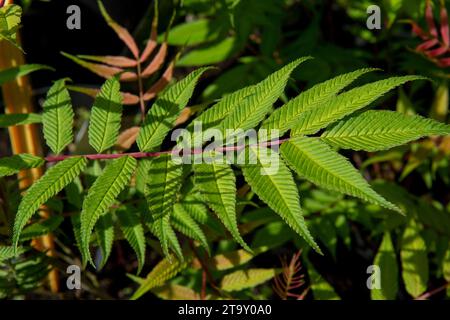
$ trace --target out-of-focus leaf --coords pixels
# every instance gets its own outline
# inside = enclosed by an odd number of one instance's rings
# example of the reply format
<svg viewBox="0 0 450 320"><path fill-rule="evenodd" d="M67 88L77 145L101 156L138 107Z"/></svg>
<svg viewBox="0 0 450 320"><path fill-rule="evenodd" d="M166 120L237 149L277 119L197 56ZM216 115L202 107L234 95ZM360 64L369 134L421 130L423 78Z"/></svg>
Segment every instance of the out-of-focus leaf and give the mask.
<svg viewBox="0 0 450 320"><path fill-rule="evenodd" d="M41 222L37 222L23 229L22 233L20 237L20 241L25 241L36 238L43 235L50 233L57 229L64 219L62 216L53 216Z"/></svg>
<svg viewBox="0 0 450 320"><path fill-rule="evenodd" d="M429 273L427 250L425 242L421 236L418 226L412 219L403 234L401 251L402 273L403 280L407 291L411 296L415 298L421 295L427 288Z"/></svg>
<svg viewBox="0 0 450 320"><path fill-rule="evenodd" d="M21 22L22 8L18 5L13 4L9 4L0 8L0 40L5 40L11 43L15 46L22 50L19 43L17 41L17 36L16 34L18 30L19 26Z"/></svg>
<svg viewBox="0 0 450 320"><path fill-rule="evenodd" d="M176 284L170 284L172 283L159 287L153 289L152 292L161 299L170 300L200 300L200 294L188 287Z"/></svg>
<svg viewBox="0 0 450 320"><path fill-rule="evenodd" d="M448 84L446 80L440 83L436 92L430 113L430 117L436 120L440 121L445 122L448 114L449 98L449 93Z"/></svg>
<svg viewBox="0 0 450 320"><path fill-rule="evenodd" d="M225 275L221 282L221 289L228 291L238 291L249 288L252 288L264 283L276 276L280 271L276 269L248 269L244 270L239 270L227 275Z"/></svg>
<svg viewBox="0 0 450 320"><path fill-rule="evenodd" d="M229 37L217 43L213 43L204 47L192 50L182 57L180 59L177 63L177 66L181 66L185 67L192 66L200 66L214 64L222 61L228 58L235 53L238 48L238 44L236 38L232 37Z"/></svg>
<svg viewBox="0 0 450 320"><path fill-rule="evenodd" d="M150 290L154 288L158 287L162 285L175 276L181 271L186 268L189 261L181 262L172 256L163 259L159 262L141 283L139 288L135 292L131 298L131 300L135 300L139 298Z"/></svg>
<svg viewBox="0 0 450 320"><path fill-rule="evenodd" d="M23 65L3 70L0 71L0 85L3 85L5 83L26 75L36 71L43 70L47 70L54 71L54 69L48 66L39 64L26 64L24 65ZM1 21L1 16L0 19Z"/></svg>
<svg viewBox="0 0 450 320"><path fill-rule="evenodd" d="M340 300L340 297L336 293L333 287L318 273L314 269L309 263L307 268L308 274L310 279L311 287L314 297L314 299L319 300Z"/></svg>
<svg viewBox="0 0 450 320"><path fill-rule="evenodd" d="M398 268L396 256L394 248L392 242L391 237L389 233L385 233L385 234L374 261L374 265L378 266L380 270L380 283L381 287L380 289L374 288L371 289L371 296L372 300L394 300L396 297L398 289Z"/></svg>
<svg viewBox="0 0 450 320"><path fill-rule="evenodd" d="M192 46L212 41L217 39L220 34L221 30L221 25L218 21L214 21L205 19L200 19L184 23L176 26L169 31L167 39L168 44L178 46Z"/></svg>

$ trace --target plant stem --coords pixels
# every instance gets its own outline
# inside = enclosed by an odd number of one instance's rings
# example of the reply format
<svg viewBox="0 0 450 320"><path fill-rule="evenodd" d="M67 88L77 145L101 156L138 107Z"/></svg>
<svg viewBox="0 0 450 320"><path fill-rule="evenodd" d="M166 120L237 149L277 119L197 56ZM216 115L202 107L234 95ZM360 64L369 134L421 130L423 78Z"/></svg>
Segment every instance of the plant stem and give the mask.
<svg viewBox="0 0 450 320"><path fill-rule="evenodd" d="M448 287L450 286L450 282L449 282L440 287L425 293L415 299L416 300L425 300L438 293L444 290Z"/></svg>
<svg viewBox="0 0 450 320"><path fill-rule="evenodd" d="M67 155L49 156L45 158L45 162L57 162L65 160L69 158L78 157L84 157L90 160L100 160L115 159L126 156L130 156L136 159L142 158L153 157L157 157L165 154L169 154L174 152L177 153L177 149L165 151L155 152L134 152L130 153L110 154L98 154L76 155ZM258 144L250 145L251 146L262 146L266 147L276 145L280 145L284 142L290 139L281 139L268 142L263 142ZM216 148L216 151L220 152L227 151L238 151L243 149L247 146L243 145L241 146L228 146ZM191 154L199 154L203 153L203 149L194 149Z"/></svg>

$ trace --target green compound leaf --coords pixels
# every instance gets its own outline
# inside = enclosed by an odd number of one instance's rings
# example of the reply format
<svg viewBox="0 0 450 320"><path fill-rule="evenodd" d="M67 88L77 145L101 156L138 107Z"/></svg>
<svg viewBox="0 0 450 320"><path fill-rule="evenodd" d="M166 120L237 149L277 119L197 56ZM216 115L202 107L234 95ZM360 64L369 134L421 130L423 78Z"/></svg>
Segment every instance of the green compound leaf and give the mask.
<svg viewBox="0 0 450 320"><path fill-rule="evenodd" d="M145 190L145 194L151 215L154 220L172 213L177 193L179 190L182 182L183 174L183 166L174 162L169 154L165 154L153 159L149 165L147 173L148 176Z"/></svg>
<svg viewBox="0 0 450 320"><path fill-rule="evenodd" d="M160 241L163 252L166 257L170 257L169 249L172 249L175 253L180 261L184 261L184 258L180 244L176 235L171 225L170 216L166 215L159 218L149 223L150 230Z"/></svg>
<svg viewBox="0 0 450 320"><path fill-rule="evenodd" d="M227 129L240 130L246 130L254 127L263 120L267 113L271 110L272 106L283 92L292 71L302 63L312 58L310 57L303 57L292 62L270 75L264 80L254 86L254 92L248 96L240 103L238 107L234 108L218 127L225 134Z"/></svg>
<svg viewBox="0 0 450 320"><path fill-rule="evenodd" d="M9 42L21 50L23 50L18 43L16 34L21 23L22 9L19 5L11 4L0 8L0 41L5 40Z"/></svg>
<svg viewBox="0 0 450 320"><path fill-rule="evenodd" d="M83 204L83 208L81 214L81 249L90 262L93 263L91 257L89 249L89 244L92 232L99 218L106 213L109 208L115 201L120 192L124 189L130 180L136 166L136 161L133 157L125 156L110 162L106 167L102 175L98 177L90 189ZM88 263L84 260L84 264Z"/></svg>
<svg viewBox="0 0 450 320"><path fill-rule="evenodd" d="M360 198L364 200L387 208L402 213L398 207L386 200L372 189L368 183L346 158L334 151L326 144L316 138L298 137L290 140L282 144L281 149L281 153L283 157L294 170L302 177L321 187Z"/></svg>
<svg viewBox="0 0 450 320"><path fill-rule="evenodd" d="M89 143L99 154L112 147L116 143L121 124L122 110L122 95L120 92L120 83L116 76L107 80L101 88L100 92L96 97L92 108L89 126Z"/></svg>
<svg viewBox="0 0 450 320"><path fill-rule="evenodd" d="M314 240L309 231L304 220L300 204L299 196L297 187L291 173L287 167L276 152L268 148L248 147L250 159L256 159L255 164L242 165L242 171L245 179L260 199L266 203L298 234L305 239L307 243L319 253L322 254L321 250Z"/></svg>
<svg viewBox="0 0 450 320"><path fill-rule="evenodd" d="M251 252L251 250L242 238L237 225L236 214L236 179L233 171L229 165L224 165L213 163L209 164L204 164L194 165L195 182L204 199L206 204L213 210L236 241L245 249Z"/></svg>
<svg viewBox="0 0 450 320"><path fill-rule="evenodd" d="M137 141L138 146L141 151L146 152L153 150L154 148L159 147L167 134L172 128L177 118L180 114L182 110L187 104L193 93L195 87L201 75L210 68L206 67L205 68L201 68L191 73L182 80L169 87L156 101L150 109L145 119L143 126L140 131Z"/></svg>
<svg viewBox="0 0 450 320"><path fill-rule="evenodd" d="M314 108L303 113L297 125L292 129L292 136L312 134L347 115L366 107L392 89L409 81L427 79L423 77L417 76L404 76L402 77L394 77L378 81L361 86L343 93L338 96L323 103Z"/></svg>
<svg viewBox="0 0 450 320"><path fill-rule="evenodd" d="M205 111L191 123L188 127L188 129L193 128L194 123L197 122L201 123L203 130L216 126L226 117L242 103L245 98L254 93L256 86L249 86L235 92L225 95L221 100Z"/></svg>
<svg viewBox="0 0 450 320"><path fill-rule="evenodd" d="M43 166L45 162L43 158L39 157L29 154L20 154L9 157L0 158L0 177L9 176L17 173L23 169L28 169Z"/></svg>
<svg viewBox="0 0 450 320"><path fill-rule="evenodd" d="M264 121L261 128L264 129L278 129L281 136L288 130L294 127L299 121L299 116L303 113L314 108L335 96L343 89L349 85L359 77L369 72L376 71L377 69L366 68L338 76L322 83L318 84L307 90L288 102L280 108L275 110L268 119Z"/></svg>
<svg viewBox="0 0 450 320"><path fill-rule="evenodd" d="M322 134L321 139L326 142L335 146L347 149L371 151L376 151L388 149L420 138L425 136L436 135L446 135L450 134L450 126L431 119L427 119L420 116L408 116L392 111L368 111L359 115L338 123L334 126Z"/></svg>
<svg viewBox="0 0 450 320"><path fill-rule="evenodd" d="M23 228L27 222L38 209L44 203L63 189L67 185L74 180L85 167L86 165L86 159L82 157L72 157L74 158L69 158L57 164L51 168L36 182L29 188L22 199L14 222L13 233L13 244L16 248Z"/></svg>
<svg viewBox="0 0 450 320"><path fill-rule="evenodd" d="M49 90L47 94L46 99L43 105L43 114L42 118L44 137L47 144L55 154L61 153L67 145L71 143L73 139L73 124L74 112L73 114L71 99L68 91L65 86L66 79L62 79L55 82Z"/></svg>

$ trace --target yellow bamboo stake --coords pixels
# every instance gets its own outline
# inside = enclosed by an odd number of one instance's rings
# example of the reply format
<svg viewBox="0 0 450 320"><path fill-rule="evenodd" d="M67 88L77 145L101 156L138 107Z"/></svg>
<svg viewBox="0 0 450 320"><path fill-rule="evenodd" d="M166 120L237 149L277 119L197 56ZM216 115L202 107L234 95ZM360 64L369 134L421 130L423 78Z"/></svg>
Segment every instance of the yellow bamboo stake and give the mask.
<svg viewBox="0 0 450 320"><path fill-rule="evenodd" d="M28 76L24 76L3 85L2 90L5 107L5 113L29 113L33 112L32 91ZM36 125L25 125L9 127L9 133L12 149L14 154L27 153L39 156L43 155L41 144L41 140L38 129ZM6 41L0 41L0 69L4 69L19 66L25 64L25 59L23 53L13 45ZM18 175L20 189L23 190L27 188L43 174L43 168L36 168L34 169L21 171ZM33 241L33 246L39 250L46 251L49 256L54 256L54 245L53 236L49 234ZM59 292L59 279L57 270L52 270L49 275L49 284L52 292ZM41 208L40 213L43 218L47 218L50 214L46 208ZM11 4L13 0L6 0L5 5ZM17 37L19 42L19 33Z"/></svg>

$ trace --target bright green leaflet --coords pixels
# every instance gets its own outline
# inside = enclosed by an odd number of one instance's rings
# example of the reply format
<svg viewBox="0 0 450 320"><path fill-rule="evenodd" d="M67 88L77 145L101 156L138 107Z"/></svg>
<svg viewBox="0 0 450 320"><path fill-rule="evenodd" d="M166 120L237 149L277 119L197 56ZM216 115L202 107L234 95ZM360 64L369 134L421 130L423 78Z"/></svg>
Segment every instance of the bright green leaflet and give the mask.
<svg viewBox="0 0 450 320"><path fill-rule="evenodd" d="M43 107L44 112L42 117L44 137L48 146L50 147L55 154L61 153L67 145L71 143L73 139L73 129L72 131L74 114L73 114L71 99L68 91L65 86L66 79L62 79L55 82L49 90Z"/></svg>
<svg viewBox="0 0 450 320"><path fill-rule="evenodd" d="M96 97L92 108L89 126L89 143L99 154L112 147L116 143L121 124L122 112L122 95L120 92L120 83L116 76L107 80L101 88L100 92Z"/></svg>
<svg viewBox="0 0 450 320"><path fill-rule="evenodd" d="M64 160L51 168L36 182L27 190L20 203L14 223L13 232L13 244L16 249L17 245L22 230L26 223L39 208L44 203L59 192L74 179L75 179L86 166L86 159L82 157L75 157Z"/></svg>
<svg viewBox="0 0 450 320"><path fill-rule="evenodd" d="M290 140L282 144L281 149L281 153L283 157L288 163L298 174L311 182L327 189L358 197L366 201L377 204L387 208L402 213L398 207L386 200L372 189L365 179L361 175L351 164L347 159L331 149L328 145L316 138L302 137L298 137Z"/></svg>
<svg viewBox="0 0 450 320"><path fill-rule="evenodd" d="M90 189L83 204L83 208L81 214L81 249L90 262L93 263L91 257L89 249L89 245L91 234L99 218L106 213L111 205L115 202L116 198L129 182L136 166L136 161L133 157L125 156L109 162L102 175L98 177ZM84 260L84 264L88 263Z"/></svg>

